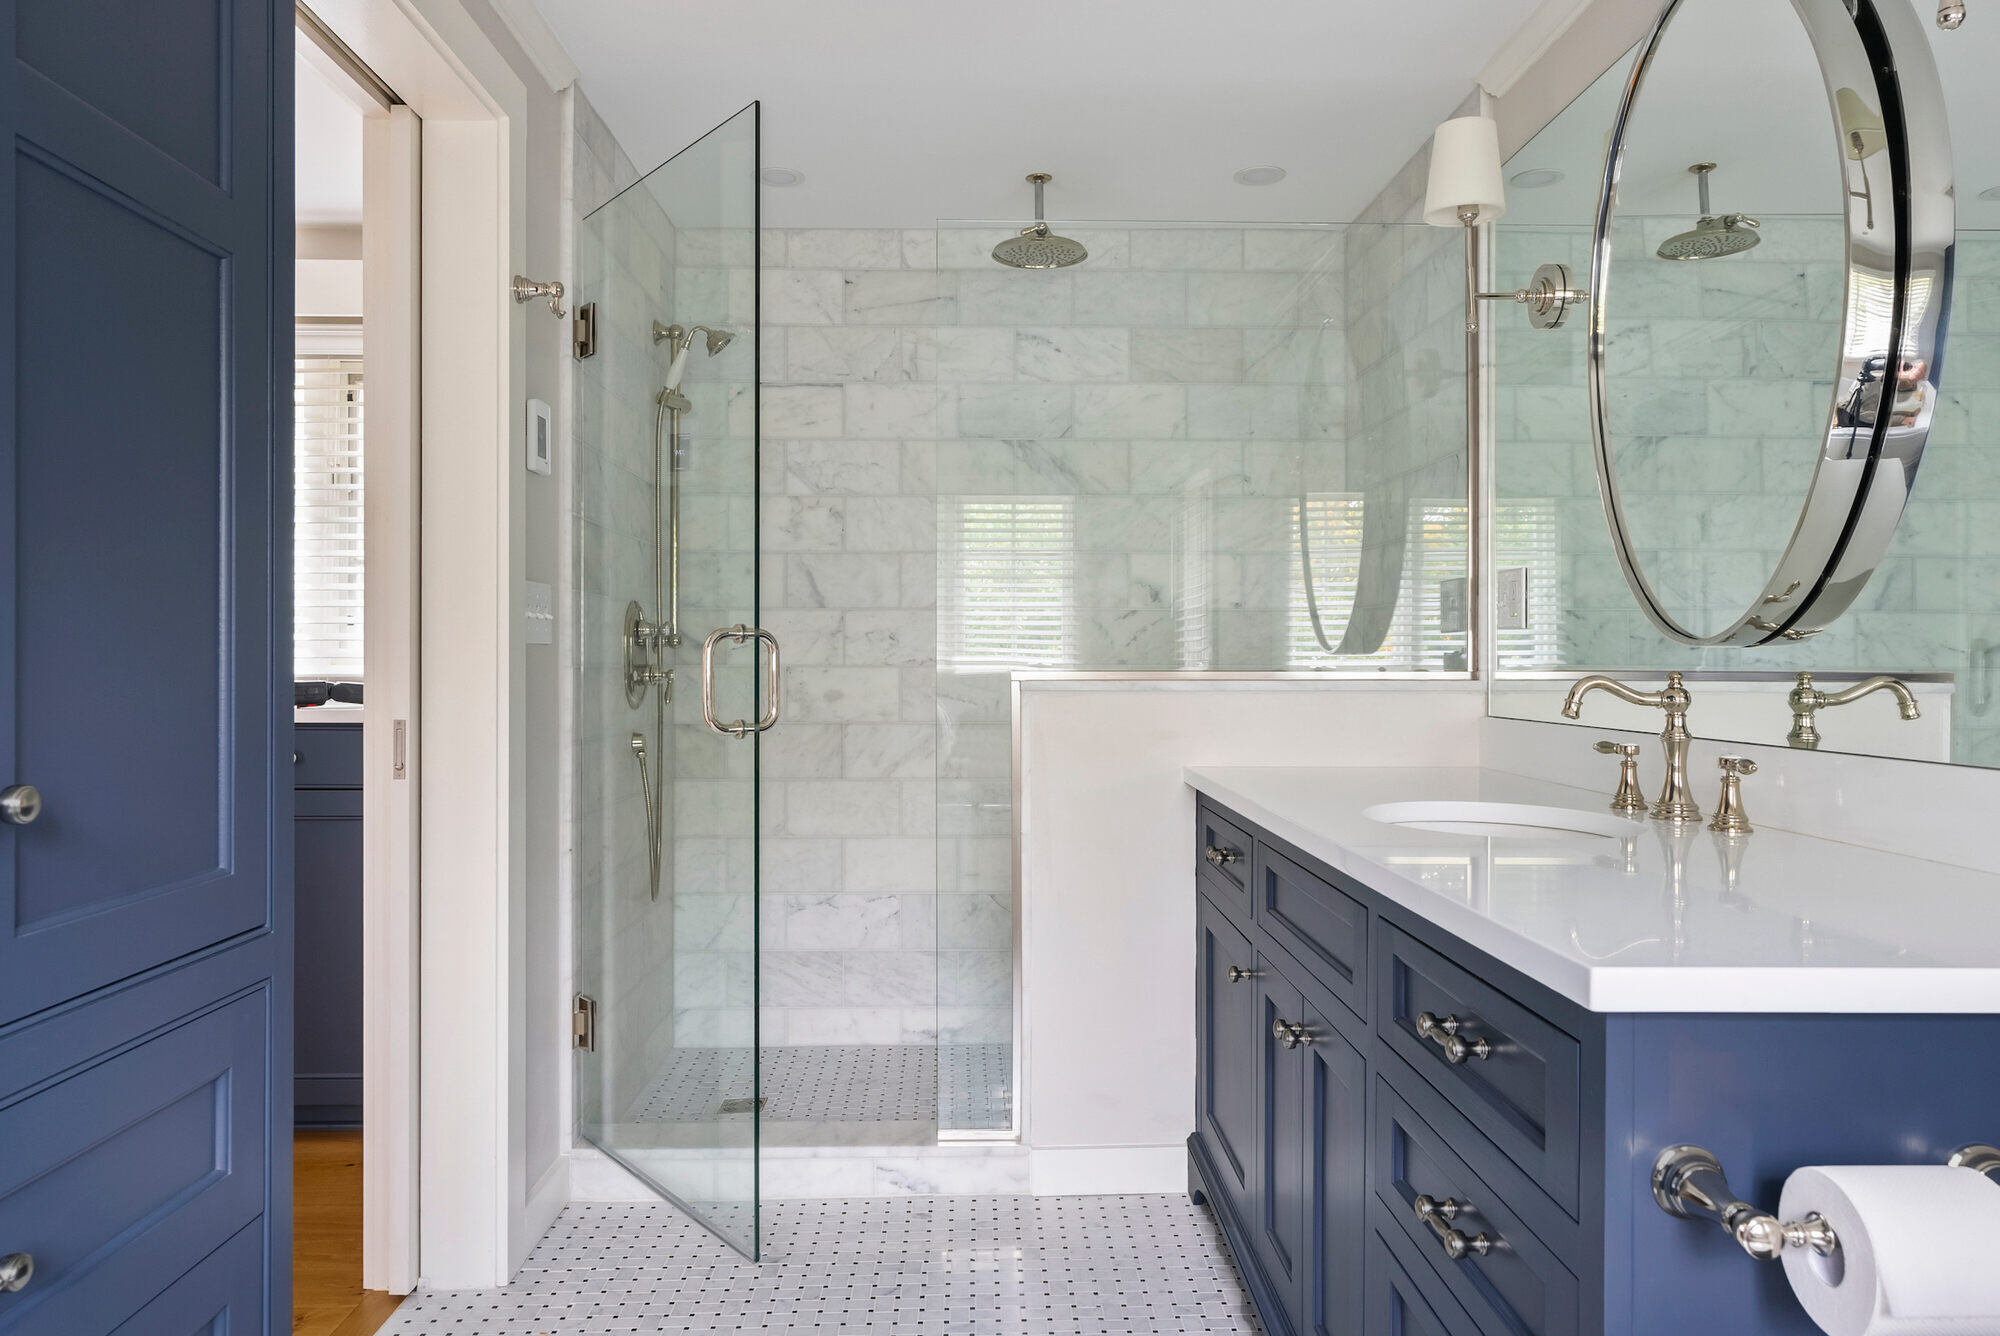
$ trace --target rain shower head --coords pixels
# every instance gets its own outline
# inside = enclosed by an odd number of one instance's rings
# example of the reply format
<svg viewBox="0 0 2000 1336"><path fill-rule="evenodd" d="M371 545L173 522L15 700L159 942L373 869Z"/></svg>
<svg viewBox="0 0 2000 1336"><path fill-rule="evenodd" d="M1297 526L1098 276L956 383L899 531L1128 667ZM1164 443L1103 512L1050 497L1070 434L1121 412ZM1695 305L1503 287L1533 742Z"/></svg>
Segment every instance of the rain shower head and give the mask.
<svg viewBox="0 0 2000 1336"><path fill-rule="evenodd" d="M1659 246L1656 253L1659 258L1672 261L1694 261L1725 257L1746 251L1761 243L1758 220L1740 213L1717 216L1711 213L1708 176L1717 167L1714 162L1692 164L1687 170L1697 176L1700 216L1694 229L1671 236Z"/></svg>
<svg viewBox="0 0 2000 1336"><path fill-rule="evenodd" d="M1025 179L1034 186L1036 222L1012 238L1003 241L994 247L991 257L1001 264L1020 269L1052 269L1072 266L1086 260L1088 252L1079 241L1053 234L1044 217L1044 185L1053 178L1047 173L1032 173Z"/></svg>

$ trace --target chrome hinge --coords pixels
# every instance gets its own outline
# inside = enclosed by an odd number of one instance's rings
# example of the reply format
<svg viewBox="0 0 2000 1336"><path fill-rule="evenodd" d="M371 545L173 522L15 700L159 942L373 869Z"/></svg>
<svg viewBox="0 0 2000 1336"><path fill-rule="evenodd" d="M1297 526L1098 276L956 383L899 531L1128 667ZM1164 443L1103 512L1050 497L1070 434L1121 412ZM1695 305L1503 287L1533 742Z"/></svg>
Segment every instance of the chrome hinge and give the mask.
<svg viewBox="0 0 2000 1336"><path fill-rule="evenodd" d="M597 1004L595 1000L579 993L574 999L572 1013L572 1035L574 1048L588 1051L595 1051L595 1038Z"/></svg>

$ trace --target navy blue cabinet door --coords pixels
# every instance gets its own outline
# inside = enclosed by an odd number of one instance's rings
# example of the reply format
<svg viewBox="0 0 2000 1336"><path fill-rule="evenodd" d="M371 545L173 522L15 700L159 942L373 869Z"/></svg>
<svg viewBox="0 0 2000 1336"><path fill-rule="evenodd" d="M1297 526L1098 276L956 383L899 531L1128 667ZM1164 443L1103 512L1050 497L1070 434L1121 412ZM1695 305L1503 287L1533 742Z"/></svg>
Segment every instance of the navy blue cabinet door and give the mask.
<svg viewBox="0 0 2000 1336"><path fill-rule="evenodd" d="M1198 897L1199 938L1198 1017L1198 1128L1223 1183L1216 1185L1233 1196L1237 1212L1248 1212L1256 1171L1257 1135L1256 1108L1256 1034L1258 995L1253 983L1256 957L1246 937L1205 897Z"/></svg>
<svg viewBox="0 0 2000 1336"><path fill-rule="evenodd" d="M1303 1327L1310 1336L1351 1336L1361 1330L1366 1203L1365 1177L1367 1156L1366 1065L1362 1056L1310 1002L1302 1018L1312 1042L1306 1052L1304 1082L1308 1233L1315 1247L1304 1274Z"/></svg>
<svg viewBox="0 0 2000 1336"><path fill-rule="evenodd" d="M291 7L266 0L12 0L0 5L0 106L10 151L0 157L0 277L8 307L0 332L0 786L36 786L43 806L32 824L0 824L0 1048L22 1056L0 1071L0 1106L36 1149L58 1156L81 1081L113 1135L65 1160L66 1189L53 1206L0 1170L0 1255L47 1239L52 1265L19 1293L0 1296L0 1333L46 1329L86 1336L115 1329L247 1228L254 1230L262 1275L253 1321L234 1265L211 1268L234 1331L283 1330L289 1319L289 1141L269 1135L290 1121L290 713ZM203 1065L182 1086L158 1056L186 1044ZM135 1190L132 1166L146 1166L161 1194ZM197 1219L181 1209L195 1199L217 1203Z"/></svg>
<svg viewBox="0 0 2000 1336"><path fill-rule="evenodd" d="M302 1126L357 1126L361 1118L363 934L360 911L363 871L361 789L301 789L296 792L295 849L295 905L297 950L295 964L295 1124Z"/></svg>
<svg viewBox="0 0 2000 1336"><path fill-rule="evenodd" d="M1261 955L1258 964L1257 1090L1260 1138L1259 1178L1254 1207L1253 1245L1294 1331L1300 1330L1304 1282L1312 1242L1308 1233L1305 1116L1305 1008L1300 990L1276 973L1269 958Z"/></svg>

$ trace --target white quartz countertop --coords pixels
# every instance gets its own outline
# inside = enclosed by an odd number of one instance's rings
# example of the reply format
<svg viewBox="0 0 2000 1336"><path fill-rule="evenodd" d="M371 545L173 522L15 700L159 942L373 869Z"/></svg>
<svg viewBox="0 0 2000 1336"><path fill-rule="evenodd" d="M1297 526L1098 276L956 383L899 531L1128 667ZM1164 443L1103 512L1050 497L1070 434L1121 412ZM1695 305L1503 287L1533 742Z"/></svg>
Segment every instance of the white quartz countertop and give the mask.
<svg viewBox="0 0 2000 1336"><path fill-rule="evenodd" d="M1365 808L1392 801L1470 800L1548 805L1605 815L1607 795L1483 769L1192 767L1184 772L1190 787L1585 1008L1601 1012L2000 1013L2000 875L1765 828L1731 841L1702 828L1634 820L1630 837L1559 834L1500 839L1391 826L1364 815Z"/></svg>

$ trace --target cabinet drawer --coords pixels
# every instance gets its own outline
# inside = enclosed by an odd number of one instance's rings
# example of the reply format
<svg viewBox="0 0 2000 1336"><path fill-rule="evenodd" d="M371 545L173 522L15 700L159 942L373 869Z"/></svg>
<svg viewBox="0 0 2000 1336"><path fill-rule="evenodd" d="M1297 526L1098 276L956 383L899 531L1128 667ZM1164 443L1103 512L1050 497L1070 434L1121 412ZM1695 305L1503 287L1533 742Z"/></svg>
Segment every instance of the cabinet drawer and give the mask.
<svg viewBox="0 0 2000 1336"><path fill-rule="evenodd" d="M357 724L308 724L295 726L292 783L295 788L358 788L363 786L362 726Z"/></svg>
<svg viewBox="0 0 2000 1336"><path fill-rule="evenodd" d="M1377 1028L1384 1041L1489 1137L1495 1146L1540 1185L1572 1218L1578 1217L1580 1180L1581 1050L1577 1039L1390 924L1381 923L1376 934ZM1427 1015L1434 1021L1428 1036L1419 1032Z"/></svg>
<svg viewBox="0 0 2000 1336"><path fill-rule="evenodd" d="M267 1322L262 1241L262 1218L249 1224L117 1328L110 1336L227 1336L231 1333L252 1333L279 1330Z"/></svg>
<svg viewBox="0 0 2000 1336"><path fill-rule="evenodd" d="M1256 851L1254 918L1275 943L1303 964L1310 974L1358 1016L1365 1017L1368 912L1363 902L1261 842Z"/></svg>
<svg viewBox="0 0 2000 1336"><path fill-rule="evenodd" d="M109 1332L146 1296L157 1295L262 1213L266 1192L267 992L259 990L91 1064L0 1109L0 1237L7 1251L25 1251L35 1258L34 1278L23 1291L0 1298L0 1326L12 1333Z"/></svg>
<svg viewBox="0 0 2000 1336"><path fill-rule="evenodd" d="M1197 810L1195 855L1199 882L1209 885L1235 912L1247 916L1250 911L1250 880L1253 861L1254 841L1247 831L1205 803L1200 803Z"/></svg>
<svg viewBox="0 0 2000 1336"><path fill-rule="evenodd" d="M1424 1257L1482 1330L1494 1336L1576 1336L1579 1323L1578 1280L1493 1189L1378 1075L1370 1146L1377 1195L1408 1242ZM1420 1196L1443 1208L1435 1227L1416 1210ZM1450 1256L1445 1229L1474 1245L1457 1258ZM1477 1250L1482 1238L1488 1251Z"/></svg>
<svg viewBox="0 0 2000 1336"><path fill-rule="evenodd" d="M1427 1296L1380 1233L1370 1236L1368 1283L1365 1287L1366 1305L1365 1331L1368 1336L1477 1336L1477 1330L1448 1294L1434 1293ZM1449 1315L1450 1321L1440 1316L1440 1311Z"/></svg>

